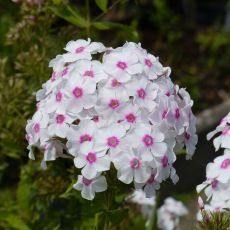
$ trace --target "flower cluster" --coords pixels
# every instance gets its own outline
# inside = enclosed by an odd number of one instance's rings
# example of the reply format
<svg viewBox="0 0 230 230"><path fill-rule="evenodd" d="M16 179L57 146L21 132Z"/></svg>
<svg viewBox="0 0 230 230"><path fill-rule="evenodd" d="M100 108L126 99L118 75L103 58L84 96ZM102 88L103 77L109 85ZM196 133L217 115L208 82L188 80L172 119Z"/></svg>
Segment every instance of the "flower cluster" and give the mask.
<svg viewBox="0 0 230 230"><path fill-rule="evenodd" d="M169 196L166 200L165 198L164 204L158 209L157 214L158 219L157 220L158 225L159 229L166 230L179 230L179 222L181 217L186 215L188 214L188 210L187 209L183 204L183 203L174 199L170 197Z"/></svg>
<svg viewBox="0 0 230 230"><path fill-rule="evenodd" d="M206 175L207 179L201 184L197 186L197 192L201 192L203 189L209 203L210 204L205 204L203 208L207 211L212 212L220 211L225 212L230 209L230 113L222 119L220 123L214 131L210 132L207 136L208 140L218 133L221 134L215 138L213 142L216 150L217 151L220 147L225 149L224 154L215 158L213 162L208 164L206 170ZM199 203L202 203L200 198ZM201 215L197 216L201 218Z"/></svg>
<svg viewBox="0 0 230 230"><path fill-rule="evenodd" d="M178 201L171 197L169 197L164 200L164 204L157 210L157 225L159 229L164 230L172 230L179 229L179 225L180 217L181 217L188 214L188 210L187 209L183 204L182 202ZM154 215L153 213L155 210L154 208L156 204L155 201L155 196L150 198L146 198L145 193L143 190L135 190L133 194L127 199L131 201L131 202L139 205L140 206L142 215L147 219L146 226L147 227L150 223L151 222Z"/></svg>
<svg viewBox="0 0 230 230"><path fill-rule="evenodd" d="M61 157L72 156L75 167L82 171L74 188L81 191L83 197L92 200L97 192L105 191L107 187L106 178L106 171L110 170L111 163L116 167L118 179L127 184L134 182L135 187L144 189L148 197L154 195L154 191L159 188L161 182L169 177L175 182L179 179L172 164L176 161L175 148L186 146L187 152L187 159L191 158L195 150L197 139L194 116L191 109L193 102L185 89L173 84L169 76L171 71L169 67L163 67L157 58L149 53L138 44L131 42L127 42L121 47L115 48L106 48L103 44L82 39L75 41L70 41L65 48L66 52L50 61L49 66L54 69L51 77L36 94L37 104L37 111L28 122L26 127L29 153L30 158L34 160L33 145L44 151L44 156L42 164L45 168L46 162Z"/></svg>

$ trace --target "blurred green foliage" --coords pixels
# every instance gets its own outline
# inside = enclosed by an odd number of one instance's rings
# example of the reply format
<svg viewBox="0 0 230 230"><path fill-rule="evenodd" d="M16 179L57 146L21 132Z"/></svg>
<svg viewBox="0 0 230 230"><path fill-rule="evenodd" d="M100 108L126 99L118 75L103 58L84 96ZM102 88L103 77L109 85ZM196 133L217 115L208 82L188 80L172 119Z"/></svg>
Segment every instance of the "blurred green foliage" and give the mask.
<svg viewBox="0 0 230 230"><path fill-rule="evenodd" d="M0 229L16 229L20 230L37 229L49 230L62 229L94 229L95 223L100 230L101 221L108 220L112 226L118 225L120 229L143 229L145 222L141 216L137 216L138 209L127 210L128 206L124 199L129 189L121 184L121 191L111 191L116 200L108 207L106 206L104 194L99 194L93 202L83 201L78 192L72 190L72 184L77 180L77 172L70 162L58 160L48 165L48 170L42 171L39 164L39 152L37 162L28 162L27 157L26 142L24 137L26 120L32 115L35 109L35 99L33 95L50 76L51 71L48 67L49 60L62 51L67 41L90 37L94 40L101 41L109 46L121 45L125 40L139 41L154 54L161 57L163 63L172 67L173 71L172 78L182 86L186 86L196 104L195 110L200 110L222 100L218 93L218 89L226 90L229 85L230 36L218 19L213 25L200 26L198 22L194 19L196 12L194 4L184 10L186 14L180 13L171 6L167 0L137 0L133 1L123 0L93 0L79 1L57 0L45 0L38 4L33 4L32 1L22 0L17 4L10 1L0 0L0 131L0 184L1 188L0 197ZM115 189L111 186L111 190Z"/></svg>

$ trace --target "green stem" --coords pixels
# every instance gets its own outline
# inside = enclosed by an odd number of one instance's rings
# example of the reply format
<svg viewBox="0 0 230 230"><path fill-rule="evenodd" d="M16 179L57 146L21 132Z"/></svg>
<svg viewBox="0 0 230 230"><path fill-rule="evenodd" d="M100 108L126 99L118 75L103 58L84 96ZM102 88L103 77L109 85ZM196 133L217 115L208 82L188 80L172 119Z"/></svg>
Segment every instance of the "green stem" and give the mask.
<svg viewBox="0 0 230 230"><path fill-rule="evenodd" d="M158 230L157 223L157 212L160 202L160 195L159 191L157 192L156 193L156 203L153 210L152 215L149 226L148 226L147 230Z"/></svg>

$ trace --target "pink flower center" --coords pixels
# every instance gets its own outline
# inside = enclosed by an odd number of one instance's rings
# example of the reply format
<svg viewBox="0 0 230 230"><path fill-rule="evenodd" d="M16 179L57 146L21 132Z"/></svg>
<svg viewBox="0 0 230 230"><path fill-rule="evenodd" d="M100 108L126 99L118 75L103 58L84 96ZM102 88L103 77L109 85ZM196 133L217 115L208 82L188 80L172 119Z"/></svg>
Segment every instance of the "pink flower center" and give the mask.
<svg viewBox="0 0 230 230"><path fill-rule="evenodd" d="M118 100L116 99L111 99L109 103L109 107L113 109L117 109L115 108L119 107L119 105L120 105Z"/></svg>
<svg viewBox="0 0 230 230"><path fill-rule="evenodd" d="M80 143L82 143L88 141L92 141L92 137L90 135L86 134L82 135L80 137Z"/></svg>
<svg viewBox="0 0 230 230"><path fill-rule="evenodd" d="M153 145L154 144L154 140L153 137L147 134L143 137L143 139L142 140L146 147L149 147Z"/></svg>
<svg viewBox="0 0 230 230"><path fill-rule="evenodd" d="M56 97L56 102L61 102L62 98L62 94L59 90L59 92L57 92Z"/></svg>
<svg viewBox="0 0 230 230"><path fill-rule="evenodd" d="M127 66L126 62L119 61L118 63L117 61L117 67L123 70L124 70L128 67Z"/></svg>
<svg viewBox="0 0 230 230"><path fill-rule="evenodd" d="M142 88L138 90L137 89L137 94L139 98L144 99L146 95L146 93L144 89Z"/></svg>
<svg viewBox="0 0 230 230"><path fill-rule="evenodd" d="M99 123L99 116L94 116L92 119L93 121L97 123L98 121Z"/></svg>
<svg viewBox="0 0 230 230"><path fill-rule="evenodd" d="M184 137L186 138L184 139L188 141L190 138L191 137L189 133L185 132Z"/></svg>
<svg viewBox="0 0 230 230"><path fill-rule="evenodd" d="M168 166L168 158L169 157L165 156L161 159L162 167L165 168Z"/></svg>
<svg viewBox="0 0 230 230"><path fill-rule="evenodd" d="M35 133L39 133L40 129L40 124L39 123L35 123L34 128Z"/></svg>
<svg viewBox="0 0 230 230"><path fill-rule="evenodd" d="M178 120L180 117L180 111L178 107L175 111L175 118Z"/></svg>
<svg viewBox="0 0 230 230"><path fill-rule="evenodd" d="M230 126L228 126L222 131L222 135L228 135L230 132Z"/></svg>
<svg viewBox="0 0 230 230"><path fill-rule="evenodd" d="M82 53L84 50L86 48L82 46L77 48L76 47L75 52L77 54Z"/></svg>
<svg viewBox="0 0 230 230"><path fill-rule="evenodd" d="M117 137L113 136L111 138L110 136L107 140L107 144L109 147L116 148L117 147L119 143L119 139Z"/></svg>
<svg viewBox="0 0 230 230"><path fill-rule="evenodd" d="M130 163L130 167L133 169L139 169L141 166L141 162L138 158L134 158L132 159L131 159Z"/></svg>
<svg viewBox="0 0 230 230"><path fill-rule="evenodd" d="M129 114L125 116L127 117L125 117L128 123L129 122L130 123L134 123L136 120L136 116L132 113Z"/></svg>
<svg viewBox="0 0 230 230"><path fill-rule="evenodd" d="M50 79L52 82L56 80L56 73L55 70L52 74L51 79Z"/></svg>
<svg viewBox="0 0 230 230"><path fill-rule="evenodd" d="M149 184L153 184L155 181L155 174L152 174L148 180L147 183Z"/></svg>
<svg viewBox="0 0 230 230"><path fill-rule="evenodd" d="M86 160L91 164L95 163L97 158L95 153L91 152L89 152L86 157Z"/></svg>
<svg viewBox="0 0 230 230"><path fill-rule="evenodd" d="M62 72L62 77L63 77L68 74L68 67L66 67Z"/></svg>
<svg viewBox="0 0 230 230"><path fill-rule="evenodd" d="M85 186L89 186L92 182L93 181L88 179L84 177L82 178L82 182Z"/></svg>
<svg viewBox="0 0 230 230"><path fill-rule="evenodd" d="M114 78L111 82L111 86L114 88L118 87L122 84L120 82L115 79Z"/></svg>
<svg viewBox="0 0 230 230"><path fill-rule="evenodd" d="M219 182L217 181L219 180L214 179L211 183L211 185L213 189L217 188Z"/></svg>
<svg viewBox="0 0 230 230"><path fill-rule="evenodd" d="M93 78L94 76L94 72L92 70L89 70L85 71L86 72L82 75L85 77L89 77Z"/></svg>
<svg viewBox="0 0 230 230"><path fill-rule="evenodd" d="M170 92L168 91L164 94L169 97L170 96Z"/></svg>
<svg viewBox="0 0 230 230"><path fill-rule="evenodd" d="M222 162L220 167L223 169L225 169L229 168L230 164L230 158L225 159L223 162Z"/></svg>
<svg viewBox="0 0 230 230"><path fill-rule="evenodd" d="M83 89L79 87L75 87L73 91L72 92L76 99L77 98L81 98L83 95Z"/></svg>
<svg viewBox="0 0 230 230"><path fill-rule="evenodd" d="M61 114L58 114L56 117L56 123L59 124L63 124L65 120L65 116Z"/></svg>
<svg viewBox="0 0 230 230"><path fill-rule="evenodd" d="M146 65L150 68L154 65L152 63L149 59L145 59L145 65Z"/></svg>
<svg viewBox="0 0 230 230"><path fill-rule="evenodd" d="M166 118L167 112L167 110L164 110L162 114L162 120Z"/></svg>

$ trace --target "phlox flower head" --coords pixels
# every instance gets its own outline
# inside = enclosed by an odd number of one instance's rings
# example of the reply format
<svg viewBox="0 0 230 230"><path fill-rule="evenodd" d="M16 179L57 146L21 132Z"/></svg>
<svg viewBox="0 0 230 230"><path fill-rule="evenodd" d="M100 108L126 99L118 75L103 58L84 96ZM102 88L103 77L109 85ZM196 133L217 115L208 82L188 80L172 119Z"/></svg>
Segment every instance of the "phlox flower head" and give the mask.
<svg viewBox="0 0 230 230"><path fill-rule="evenodd" d="M208 140L212 138L216 134L220 133L220 135L214 139L213 143L216 151L220 148L225 148L223 154L215 158L213 162L209 163L206 168L206 180L201 184L197 186L197 192L199 193L203 192L205 194L207 203L203 205L203 209L209 213L214 212L226 212L230 210L230 112L228 115L224 117L214 131L210 132L207 136ZM199 212L197 216L198 220L202 217L201 212Z"/></svg>
<svg viewBox="0 0 230 230"><path fill-rule="evenodd" d="M158 58L149 53L138 44L127 42L121 47L115 48L107 48L101 43L81 39L68 42L65 48L65 53L57 55L49 64L53 71L49 79L36 94L37 110L26 126L26 136L28 143L29 157L34 160L33 146L44 152L44 157L41 165L46 168L46 161L52 161L59 157L66 158L72 158L76 171L80 174L74 188L81 191L82 197L92 200L97 192L101 192L107 189L107 175L113 165L116 170L118 180L126 184L133 183L136 188L142 189L148 197L154 196L155 190L160 188L160 183L170 177L175 183L179 180L173 165L176 159L175 150L176 145L185 146L187 150L187 158L191 158L194 153L197 142L195 123L195 118L191 110L193 102L186 90L173 84L170 78L171 71L169 67L163 67Z"/></svg>

